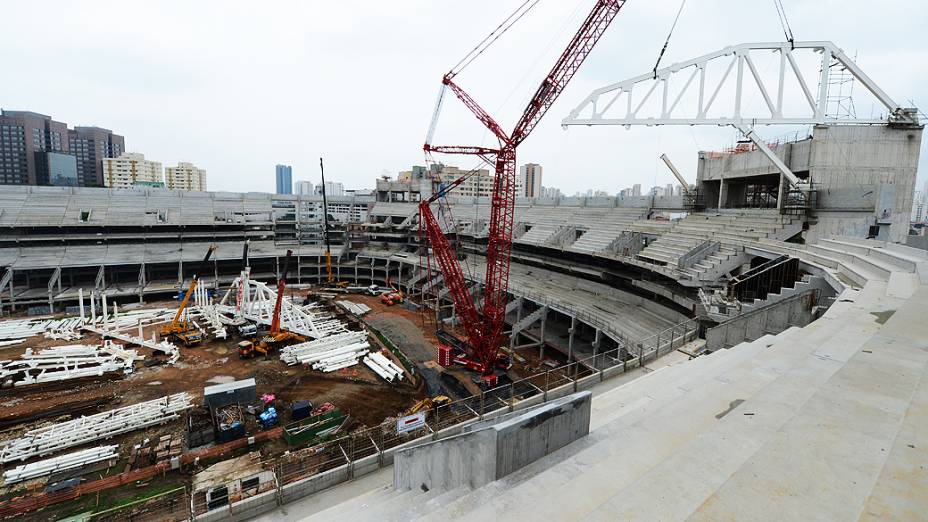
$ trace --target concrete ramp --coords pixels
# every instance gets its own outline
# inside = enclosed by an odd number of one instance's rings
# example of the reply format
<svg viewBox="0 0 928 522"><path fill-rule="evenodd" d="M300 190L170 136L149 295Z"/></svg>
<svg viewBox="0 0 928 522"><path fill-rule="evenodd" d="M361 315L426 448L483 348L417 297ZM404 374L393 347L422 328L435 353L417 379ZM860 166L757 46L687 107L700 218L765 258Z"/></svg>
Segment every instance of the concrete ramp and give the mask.
<svg viewBox="0 0 928 522"><path fill-rule="evenodd" d="M446 491L461 487L478 488L503 477L589 434L592 393L586 391L573 394L550 402L530 410L511 413L498 418L473 425L467 432L441 440L427 443L400 451L394 457L394 489L427 491L438 489Z"/></svg>

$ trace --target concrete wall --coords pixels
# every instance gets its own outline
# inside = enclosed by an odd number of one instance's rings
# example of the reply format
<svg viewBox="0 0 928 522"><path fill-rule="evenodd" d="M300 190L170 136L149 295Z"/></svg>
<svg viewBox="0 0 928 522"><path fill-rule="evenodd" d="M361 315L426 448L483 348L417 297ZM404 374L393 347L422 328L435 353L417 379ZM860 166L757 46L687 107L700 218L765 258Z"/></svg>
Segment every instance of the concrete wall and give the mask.
<svg viewBox="0 0 928 522"><path fill-rule="evenodd" d="M894 193L888 208L876 208L876 216L890 222L888 239L895 242L904 242L908 229L923 129L897 128L885 126L816 126L813 131L812 147L810 161L810 173L812 181L821 188L854 185L888 184L894 186ZM887 210L892 214L886 217Z"/></svg>
<svg viewBox="0 0 928 522"><path fill-rule="evenodd" d="M812 293L806 293L799 297L784 300L750 313L739 316L706 331L706 347L709 352L734 346L742 342L755 340L766 334L777 334L792 326L805 326L815 319L808 303Z"/></svg>
<svg viewBox="0 0 928 522"><path fill-rule="evenodd" d="M838 234L865 238L871 225L882 225L881 239L903 243L907 234L922 135L922 128L857 125L814 126L811 139L777 146L774 151L794 173L809 172L809 178L819 193L820 220L813 223L807 239ZM697 175L698 186L710 209L718 205L719 179L736 179L780 174L759 150L736 154L714 154L700 151ZM739 185L731 184L725 197L726 201L740 201Z"/></svg>
<svg viewBox="0 0 928 522"><path fill-rule="evenodd" d="M441 440L411 447L394 454L394 485L395 489L449 490L462 486L476 488L503 477L589 433L592 393L585 391L552 401L533 409L504 416L492 422L483 422L471 427L468 432Z"/></svg>

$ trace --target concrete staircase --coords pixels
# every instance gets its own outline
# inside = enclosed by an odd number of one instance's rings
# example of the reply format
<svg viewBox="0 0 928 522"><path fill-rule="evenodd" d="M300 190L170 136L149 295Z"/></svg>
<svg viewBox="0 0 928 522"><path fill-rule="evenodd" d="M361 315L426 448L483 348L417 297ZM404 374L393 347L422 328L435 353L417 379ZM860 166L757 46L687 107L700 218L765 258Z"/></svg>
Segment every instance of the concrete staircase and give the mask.
<svg viewBox="0 0 928 522"><path fill-rule="evenodd" d="M870 267L859 290L847 289L822 318L801 329L795 328L665 368L594 396L591 434L507 477L475 490L433 491L377 489L330 508L294 516L300 506L288 508L289 520L515 520L543 518L550 520L788 520L921 519L928 508L928 406L928 324L923 317L928 305L928 258L908 250L838 239L800 255L823 256L861 266L883 266L888 273ZM898 276L911 283L908 293L892 288Z"/></svg>
<svg viewBox="0 0 928 522"><path fill-rule="evenodd" d="M775 213L764 211L739 210L720 213L704 213L692 214L672 225L671 229L649 245L638 254L639 259L664 265L675 268L681 257L687 254L707 239L722 242L722 248L695 265L681 271L692 279L699 279L706 275L715 273L716 269L732 259L740 250L738 245L745 241L757 241L762 239L783 240L801 231L801 223Z"/></svg>

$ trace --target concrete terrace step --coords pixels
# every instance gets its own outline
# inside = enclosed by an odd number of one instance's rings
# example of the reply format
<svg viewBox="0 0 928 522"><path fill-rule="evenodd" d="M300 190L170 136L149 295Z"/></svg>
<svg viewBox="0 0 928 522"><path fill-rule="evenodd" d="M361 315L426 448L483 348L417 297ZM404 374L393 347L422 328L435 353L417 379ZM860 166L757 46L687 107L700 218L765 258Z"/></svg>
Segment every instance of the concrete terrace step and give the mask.
<svg viewBox="0 0 928 522"><path fill-rule="evenodd" d="M588 438L573 445L566 460L527 471L533 476L513 487L504 479L479 490L471 498L458 500L453 509L436 512L427 520L440 520L446 518L477 518L498 513L517 519L541 512L555 520L584 518L594 507L609 501L616 492L633 485L637 479L658 463L674 453L687 442L717 421L716 415L729 409L733 399L748 397L806 358L817 346L813 343L790 343L783 349L777 350L776 345L731 367L720 363L723 370L715 377L699 380L683 395L671 395L687 399L640 407L642 413L625 415L616 421L595 429ZM557 495L538 497L537 491L558 491ZM738 355L738 346L723 353L729 356ZM583 469L583 473L570 472L577 466ZM522 499L507 502L497 498Z"/></svg>
<svg viewBox="0 0 928 522"><path fill-rule="evenodd" d="M689 395L698 394L699 399L690 396L686 402L674 401L662 408L657 405L647 406L648 412L631 426L614 426L610 424L591 433L599 439L589 448L574 452L564 463L545 470L511 489L506 484L469 504L462 500L451 518L478 517L497 511L514 518L541 512L554 519L576 519L586 516L592 507L607 501L622 487L632 487L637 477L664 458L656 457L654 451L666 451L669 445L672 454L678 450L691 433L694 437L703 431L693 425L711 426L716 414L730 408L730 399L749 397L752 389L758 390L793 368L802 369L801 361L819 357L813 354L821 344L847 328L843 321L813 322L816 328L798 344L794 333L783 337L779 342L732 367L719 363L725 370L690 390ZM493 499L495 494L513 499L530 490L541 491L559 491L555 499L536 498L531 507L523 507L523 503L508 503L504 509ZM856 310L861 317L861 324L876 324L868 310ZM867 336L857 332L848 335L848 342L863 341ZM585 470L580 475L568 472L574 461ZM730 350L717 352L732 357L738 353L739 346ZM625 425L631 420L626 414L620 424ZM467 505L472 507L467 510L459 509Z"/></svg>
<svg viewBox="0 0 928 522"><path fill-rule="evenodd" d="M767 442L775 437L779 429L795 416L821 386L843 366L843 362L865 343L859 338L868 339L876 329L862 328L845 337L858 342L835 344L829 349L818 349L806 358L805 364L799 364L789 369L724 415L715 423L669 457L650 470L630 487L616 493L613 498L592 513L593 518L609 517L622 520L683 520L695 511ZM647 498L653 498L653 491L674 492L663 497L661 502L649 502ZM678 470L693 470L681 475ZM720 454L726 455L723 459L717 459Z"/></svg>

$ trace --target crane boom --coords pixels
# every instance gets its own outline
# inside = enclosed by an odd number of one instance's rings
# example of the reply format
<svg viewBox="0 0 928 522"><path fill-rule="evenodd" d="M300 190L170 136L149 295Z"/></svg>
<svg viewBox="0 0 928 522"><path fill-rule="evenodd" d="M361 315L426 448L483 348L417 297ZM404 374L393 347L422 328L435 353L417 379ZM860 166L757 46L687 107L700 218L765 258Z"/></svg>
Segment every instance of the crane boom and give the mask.
<svg viewBox="0 0 928 522"><path fill-rule="evenodd" d="M478 310L468 289L461 267L453 250L432 212L430 204L447 190L420 203L420 222L424 228L450 294L467 333L478 367L486 374L492 372L497 356L498 347L504 324L510 266L516 192L516 148L528 136L565 88L614 18L627 0L597 0L595 5L556 63L536 91L511 135L507 135L500 125L469 95L453 81L454 73L447 73L441 81L500 141L499 151L482 147L424 145L424 151L479 155L483 158L495 155L495 176L492 197L487 250L484 301L482 312ZM429 134L430 140L435 123L434 117Z"/></svg>
<svg viewBox="0 0 928 522"><path fill-rule="evenodd" d="M280 314L282 306L282 302L285 289L285 282L289 267L289 262L293 253L292 250L287 250L285 258L283 270L278 278L277 285L277 297L275 302L274 313L272 319L270 330L270 335L277 335L280 331Z"/></svg>
<svg viewBox="0 0 928 522"><path fill-rule="evenodd" d="M189 302L192 295L199 283L199 274L203 272L210 258L217 247L215 245L211 245L208 250L197 271L193 276L189 287L177 311L171 324L174 328L178 327L180 319Z"/></svg>

